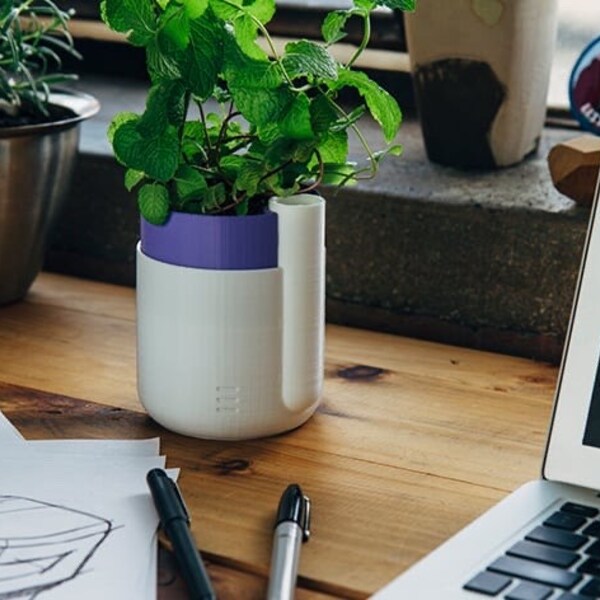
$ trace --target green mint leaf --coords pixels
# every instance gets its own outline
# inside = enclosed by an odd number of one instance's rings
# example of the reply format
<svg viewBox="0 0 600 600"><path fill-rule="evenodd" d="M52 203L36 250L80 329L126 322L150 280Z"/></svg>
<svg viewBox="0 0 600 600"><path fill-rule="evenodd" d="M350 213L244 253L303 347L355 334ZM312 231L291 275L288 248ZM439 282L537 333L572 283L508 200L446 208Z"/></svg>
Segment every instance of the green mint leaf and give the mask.
<svg viewBox="0 0 600 600"><path fill-rule="evenodd" d="M199 159L204 159L206 155L205 146L205 133L203 125L198 121L189 121L185 123L184 128L181 149L184 156L187 159L191 162L195 162Z"/></svg>
<svg viewBox="0 0 600 600"><path fill-rule="evenodd" d="M202 199L205 192L208 186L205 177L196 169L188 165L182 165L178 170L175 176L175 184L178 200L182 203L192 200L197 200Z"/></svg>
<svg viewBox="0 0 600 600"><path fill-rule="evenodd" d="M232 22L239 17L249 14L256 18L263 24L269 23L275 13L275 0L229 0L226 2L223 0L209 0L211 8L218 17L224 20Z"/></svg>
<svg viewBox="0 0 600 600"><path fill-rule="evenodd" d="M377 3L377 0L354 0L354 4L356 8L363 10L369 11L369 12L374 9Z"/></svg>
<svg viewBox="0 0 600 600"><path fill-rule="evenodd" d="M379 6L411 12L415 10L416 6L416 0L376 0L375 5Z"/></svg>
<svg viewBox="0 0 600 600"><path fill-rule="evenodd" d="M163 80L181 79L181 70L180 65L182 53L174 52L165 54L157 38L154 38L146 47L146 56L147 68L151 79L153 83Z"/></svg>
<svg viewBox="0 0 600 600"><path fill-rule="evenodd" d="M344 30L346 24L352 13L349 11L344 11L340 10L329 13L326 17L322 25L321 30L325 42L330 45L335 43L346 37L347 34Z"/></svg>
<svg viewBox="0 0 600 600"><path fill-rule="evenodd" d="M148 44L155 36L157 21L153 0L102 0L101 7L101 14L103 19L110 28L116 31L128 34L128 39L133 45L144 46Z"/></svg>
<svg viewBox="0 0 600 600"><path fill-rule="evenodd" d="M326 163L323 168L323 174L322 183L328 185L352 184L356 182L355 176L356 172L356 166L349 163Z"/></svg>
<svg viewBox="0 0 600 600"><path fill-rule="evenodd" d="M170 4L171 0L156 0L157 4L159 5L161 9L165 10L169 4Z"/></svg>
<svg viewBox="0 0 600 600"><path fill-rule="evenodd" d="M215 16L208 10L201 18L190 21L190 40L181 69L183 76L192 92L202 100L208 98L214 90L223 62L223 41L221 35L221 24L215 21Z"/></svg>
<svg viewBox="0 0 600 600"><path fill-rule="evenodd" d="M327 132L322 138L319 143L318 150L321 156L321 160L325 163L344 163L347 159L349 148L348 139L348 135L346 131L341 131L337 132Z"/></svg>
<svg viewBox="0 0 600 600"><path fill-rule="evenodd" d="M224 184L220 182L215 185L208 188L205 193L202 204L202 212L212 212L216 210L226 202L227 198L227 192Z"/></svg>
<svg viewBox="0 0 600 600"><path fill-rule="evenodd" d="M299 40L301 41L288 43L285 48L285 54L283 58L283 64L285 69L292 79L299 77L307 77L312 80L333 80L337 79L337 67L336 63L325 48L314 42L303 40Z"/></svg>
<svg viewBox="0 0 600 600"><path fill-rule="evenodd" d="M341 68L338 75L338 79L333 86L337 89L347 86L354 87L364 98L371 114L376 121L380 124L386 141L389 142L396 136L402 120L402 114L396 100L363 72L352 71L345 68Z"/></svg>
<svg viewBox="0 0 600 600"><path fill-rule="evenodd" d="M191 20L196 19L200 17L204 14L207 9L209 4L209 0L178 0L184 7L187 15Z"/></svg>
<svg viewBox="0 0 600 600"><path fill-rule="evenodd" d="M238 216L246 216L248 213L249 207L249 203L248 198L245 198L245 199L237 204L235 208L236 214Z"/></svg>
<svg viewBox="0 0 600 600"><path fill-rule="evenodd" d="M277 64L268 60L258 60L249 56L242 51L235 37L234 33L230 32L225 41L224 66L223 71L230 88L232 87L249 89L254 88L273 89L279 87L283 82L283 77Z"/></svg>
<svg viewBox="0 0 600 600"><path fill-rule="evenodd" d="M313 130L317 135L329 131L332 124L338 120L339 115L325 95L319 95L311 102L310 109L311 122Z"/></svg>
<svg viewBox="0 0 600 600"><path fill-rule="evenodd" d="M168 126L166 130L159 135L145 136L139 131L139 119L127 121L118 127L114 133L113 148L118 161L130 168L145 172L148 177L165 182L173 178L178 166L179 150L179 142L177 130L174 126Z"/></svg>
<svg viewBox="0 0 600 600"><path fill-rule="evenodd" d="M258 26L254 20L248 15L242 15L233 21L234 34L239 46L244 53L250 57L255 59L265 61L268 57L267 53L256 43L258 36Z"/></svg>
<svg viewBox="0 0 600 600"><path fill-rule="evenodd" d="M239 192L242 191L246 192L246 196L250 198L256 195L263 176L265 167L263 162L248 159L244 161L239 171L235 184L235 190Z"/></svg>
<svg viewBox="0 0 600 600"><path fill-rule="evenodd" d="M162 225L166 220L169 213L169 196L168 191L164 185L158 184L146 184L138 191L138 206L143 217L150 223L156 225Z"/></svg>
<svg viewBox="0 0 600 600"><path fill-rule="evenodd" d="M144 172L133 169L128 169L125 174L125 186L127 190L131 192L145 177Z"/></svg>
<svg viewBox="0 0 600 600"><path fill-rule="evenodd" d="M269 125L278 120L289 106L293 99L293 95L287 88L283 87L276 89L269 89L236 87L231 89L232 95L236 105L241 114L252 124L260 127Z"/></svg>
<svg viewBox="0 0 600 600"><path fill-rule="evenodd" d="M125 123L131 121L138 121L140 117L136 113L130 112L123 112L116 114L109 125L107 132L107 136L110 143L113 144L115 132Z"/></svg>
<svg viewBox="0 0 600 600"><path fill-rule="evenodd" d="M153 86L150 90L147 100L146 109L140 120L138 127L141 134L146 136L161 135L170 124L177 126L181 125L184 119L185 107L184 105L185 89L179 79L174 81L161 81Z"/></svg>
<svg viewBox="0 0 600 600"><path fill-rule="evenodd" d="M279 126L283 135L294 140L312 140L315 136L311 124L310 101L306 94L300 93L295 98L281 119Z"/></svg>
<svg viewBox="0 0 600 600"><path fill-rule="evenodd" d="M189 45L190 37L190 19L183 6L171 4L161 16L159 20L159 25L160 29L159 36L159 41L161 49L167 54L179 50L184 50Z"/></svg>

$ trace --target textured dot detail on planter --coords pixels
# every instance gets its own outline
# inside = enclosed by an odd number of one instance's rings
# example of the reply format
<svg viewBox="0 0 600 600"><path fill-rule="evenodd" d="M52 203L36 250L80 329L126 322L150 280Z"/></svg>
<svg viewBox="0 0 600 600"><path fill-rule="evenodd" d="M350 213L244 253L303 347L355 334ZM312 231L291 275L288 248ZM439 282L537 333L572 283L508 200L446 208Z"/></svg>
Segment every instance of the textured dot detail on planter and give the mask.
<svg viewBox="0 0 600 600"><path fill-rule="evenodd" d="M472 6L475 13L486 25L493 27L500 21L504 11L504 3L500 0L472 0Z"/></svg>

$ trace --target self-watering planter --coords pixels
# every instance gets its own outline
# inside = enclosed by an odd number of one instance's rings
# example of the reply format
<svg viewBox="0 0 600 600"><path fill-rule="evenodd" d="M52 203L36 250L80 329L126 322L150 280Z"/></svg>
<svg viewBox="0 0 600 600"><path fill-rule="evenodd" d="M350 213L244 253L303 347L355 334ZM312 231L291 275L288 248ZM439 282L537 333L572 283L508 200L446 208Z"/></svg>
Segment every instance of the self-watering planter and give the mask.
<svg viewBox="0 0 600 600"><path fill-rule="evenodd" d="M137 250L138 387L141 403L157 422L176 432L196 437L237 440L276 434L301 425L313 414L320 400L323 382L324 296L325 249L324 244L324 201L318 196L300 195L271 201L270 210L261 215L240 217L195 215L173 212L165 225L155 226L143 221L141 241Z"/></svg>

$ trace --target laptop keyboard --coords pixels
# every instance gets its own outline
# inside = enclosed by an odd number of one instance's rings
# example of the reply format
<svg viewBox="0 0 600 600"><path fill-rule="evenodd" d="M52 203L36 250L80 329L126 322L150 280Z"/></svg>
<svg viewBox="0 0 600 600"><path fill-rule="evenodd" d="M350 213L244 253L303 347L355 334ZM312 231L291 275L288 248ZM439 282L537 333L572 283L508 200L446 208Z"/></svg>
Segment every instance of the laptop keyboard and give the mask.
<svg viewBox="0 0 600 600"><path fill-rule="evenodd" d="M507 600L587 600L600 597L600 511L593 507L567 502L556 512L507 550L505 554L492 562L488 567L465 584L463 589L488 597L501 598Z"/></svg>

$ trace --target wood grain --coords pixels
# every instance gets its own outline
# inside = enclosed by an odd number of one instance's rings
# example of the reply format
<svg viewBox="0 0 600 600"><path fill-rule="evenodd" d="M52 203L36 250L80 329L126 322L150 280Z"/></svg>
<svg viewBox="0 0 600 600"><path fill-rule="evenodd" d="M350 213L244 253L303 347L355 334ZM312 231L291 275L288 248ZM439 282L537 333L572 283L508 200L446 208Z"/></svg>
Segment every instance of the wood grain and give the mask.
<svg viewBox="0 0 600 600"><path fill-rule="evenodd" d="M194 517L194 529L201 550L222 568L257 577L258 590L268 572L273 514L281 491L291 480L300 482L314 501L314 536L301 555L300 580L303 587L345 598L367 597L520 484L538 477L556 375L555 368L530 361L339 327L327 327L325 402L306 426L284 435L239 444L188 439L163 430L142 413L136 397L133 290L45 274L40 278L26 302L0 309L0 390L0 407L28 437L142 437L160 435L170 465L182 467L181 485Z"/></svg>

